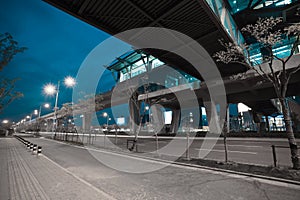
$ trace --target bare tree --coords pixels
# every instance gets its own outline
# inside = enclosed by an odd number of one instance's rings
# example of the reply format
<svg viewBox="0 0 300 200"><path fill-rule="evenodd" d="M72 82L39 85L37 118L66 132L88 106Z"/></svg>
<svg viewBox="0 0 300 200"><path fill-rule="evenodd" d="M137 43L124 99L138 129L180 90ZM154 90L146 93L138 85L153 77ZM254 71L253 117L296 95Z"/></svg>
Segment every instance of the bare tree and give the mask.
<svg viewBox="0 0 300 200"><path fill-rule="evenodd" d="M228 109L229 105L227 103L226 108L226 113L222 130L223 140L224 147L225 159L225 163L228 163L228 152L227 137L227 133L229 132L229 128L231 128L227 126L228 122L229 118L228 120L229 112L228 114L229 110Z"/></svg>
<svg viewBox="0 0 300 200"><path fill-rule="evenodd" d="M270 18L259 19L254 25L248 25L241 30L246 33L256 40L258 47L266 52L267 52L263 59L262 63L253 62L250 58L249 52L252 50L250 45L245 44L239 45L232 43L227 43L221 42L225 48L225 50L215 53L214 56L218 62L229 63L238 63L244 65L250 70L254 71L265 80L270 82L273 86L282 108L288 141L289 141L293 168L299 169L299 157L297 149L297 145L292 128L292 123L286 99L288 84L293 74L294 74L300 70L300 64L291 69L287 69L287 64L294 54L299 43L300 29L300 23L297 23L283 29L278 26L282 21L281 18ZM285 58L278 57L272 50L281 43L287 40L291 43L290 55ZM279 70L275 68L275 60L280 61L280 68ZM263 63L267 63L267 68L263 68Z"/></svg>
<svg viewBox="0 0 300 200"><path fill-rule="evenodd" d="M6 34L0 34L0 71L6 66L8 65L15 55L26 50L26 48L24 47L19 47L18 44L9 33L4 33ZM16 79L12 79L2 78L1 76L0 83L0 112L7 106L16 99L22 97L23 95L22 93L14 91Z"/></svg>
<svg viewBox="0 0 300 200"><path fill-rule="evenodd" d="M142 93L147 95L147 99L143 101L145 102L143 103L149 103L148 101L149 87L149 78L147 74L146 74L139 78L140 83L141 83L139 88L131 87L128 84L127 90L127 94L129 98L129 106L131 111L130 116L131 114L132 125L132 129L134 136L132 147L129 148L130 151L133 151L135 147L138 140L138 137L141 131L143 119L146 113L146 108L145 104L142 113L140 112L142 101L141 103L138 99L138 95ZM143 90L144 91L139 91L139 90Z"/></svg>

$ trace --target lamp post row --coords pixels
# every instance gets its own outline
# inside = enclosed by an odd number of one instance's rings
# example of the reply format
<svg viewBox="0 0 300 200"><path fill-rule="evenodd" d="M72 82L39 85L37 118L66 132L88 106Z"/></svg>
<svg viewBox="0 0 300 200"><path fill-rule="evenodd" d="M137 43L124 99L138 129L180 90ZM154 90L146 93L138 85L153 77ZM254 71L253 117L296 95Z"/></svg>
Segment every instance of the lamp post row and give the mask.
<svg viewBox="0 0 300 200"><path fill-rule="evenodd" d="M55 95L54 116L55 114L55 134L56 136L57 122L57 116L58 104L58 100L60 88L60 81L58 81L57 85L55 85L51 83L46 84L43 88L43 91L45 95L49 95L50 96ZM76 81L73 77L69 76L67 76L64 80L64 84L67 88L71 88L75 86L76 82ZM39 116L37 117L39 118L41 117L42 107L49 108L50 106L51 105L47 103L43 105L40 105L39 110L34 110L34 114ZM31 122L32 118L32 113L30 115L26 116L27 117L18 123L22 123L26 121L26 118L30 120Z"/></svg>
<svg viewBox="0 0 300 200"><path fill-rule="evenodd" d="M57 86L54 85L50 83L44 86L44 93L47 95L54 95L55 93L56 98L55 98L54 115L55 116L54 129L55 129L54 138L56 138L57 127L58 123L57 116L58 104L58 100L60 88L60 81L58 81ZM67 88L71 88L75 86L76 82L76 81L73 77L69 76L64 79L64 84Z"/></svg>

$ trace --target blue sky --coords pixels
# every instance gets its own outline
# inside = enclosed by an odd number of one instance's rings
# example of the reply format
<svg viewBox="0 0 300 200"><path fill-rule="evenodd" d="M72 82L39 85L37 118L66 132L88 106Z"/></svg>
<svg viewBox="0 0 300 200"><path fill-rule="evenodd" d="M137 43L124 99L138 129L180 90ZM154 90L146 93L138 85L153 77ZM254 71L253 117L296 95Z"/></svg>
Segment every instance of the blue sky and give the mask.
<svg viewBox="0 0 300 200"><path fill-rule="evenodd" d="M18 41L20 46L24 46L28 48L24 53L17 55L14 59L0 74L0 76L11 78L21 78L16 84L16 90L23 93L24 97L14 102L0 114L0 120L7 119L14 121L20 120L44 103L54 104L54 97L48 97L42 94L42 89L43 85L50 82L55 83L68 75L75 76L79 67L89 52L102 41L110 36L109 35L71 16L40 0L11 0L7 1L1 0L0 13L0 33L10 32L16 41ZM61 87L61 92L59 98L59 104L71 101L72 90Z"/></svg>

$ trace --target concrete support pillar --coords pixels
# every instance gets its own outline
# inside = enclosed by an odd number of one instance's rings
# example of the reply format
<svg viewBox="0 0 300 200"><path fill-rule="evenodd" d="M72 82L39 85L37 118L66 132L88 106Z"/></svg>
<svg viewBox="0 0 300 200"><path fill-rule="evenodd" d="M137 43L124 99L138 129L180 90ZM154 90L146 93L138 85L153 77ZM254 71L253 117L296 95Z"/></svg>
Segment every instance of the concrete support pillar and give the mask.
<svg viewBox="0 0 300 200"><path fill-rule="evenodd" d="M53 121L51 119L47 119L46 124L47 122L46 131L46 132L50 132L53 126Z"/></svg>
<svg viewBox="0 0 300 200"><path fill-rule="evenodd" d="M219 117L217 111L215 102L211 101L205 101L204 104L206 111L207 121L208 119L209 131L211 133L219 133L222 131L220 130Z"/></svg>
<svg viewBox="0 0 300 200"><path fill-rule="evenodd" d="M180 109L173 109L172 112L172 119L171 128L171 132L177 134L178 132L179 125L180 121L180 116L181 114Z"/></svg>
<svg viewBox="0 0 300 200"><path fill-rule="evenodd" d="M200 105L199 110L199 121L198 128L202 129L203 127L203 117L202 112L202 108Z"/></svg>
<svg viewBox="0 0 300 200"><path fill-rule="evenodd" d="M92 113L89 113L87 112L83 114L82 121L82 128L84 133L88 132L89 130L90 132L92 117Z"/></svg>
<svg viewBox="0 0 300 200"><path fill-rule="evenodd" d="M225 128L224 126L224 131L227 133L231 132L230 131L230 107L229 103L226 109L226 120L227 120L225 125L224 123Z"/></svg>
<svg viewBox="0 0 300 200"><path fill-rule="evenodd" d="M266 122L266 131L269 132L270 132L270 126L268 116L267 115L265 116Z"/></svg>
<svg viewBox="0 0 300 200"><path fill-rule="evenodd" d="M52 124L51 123L51 128L52 132L55 132L56 124L55 126L56 121L55 123L55 118L52 118L51 122Z"/></svg>
<svg viewBox="0 0 300 200"><path fill-rule="evenodd" d="M164 127L164 123L165 119L164 121L163 109L161 105L156 104L152 106L151 105L152 114L154 129L155 133L157 133L161 132Z"/></svg>
<svg viewBox="0 0 300 200"><path fill-rule="evenodd" d="M258 128L257 132L260 133L265 133L266 131L266 123L263 119L261 114L257 114L259 120L257 124Z"/></svg>

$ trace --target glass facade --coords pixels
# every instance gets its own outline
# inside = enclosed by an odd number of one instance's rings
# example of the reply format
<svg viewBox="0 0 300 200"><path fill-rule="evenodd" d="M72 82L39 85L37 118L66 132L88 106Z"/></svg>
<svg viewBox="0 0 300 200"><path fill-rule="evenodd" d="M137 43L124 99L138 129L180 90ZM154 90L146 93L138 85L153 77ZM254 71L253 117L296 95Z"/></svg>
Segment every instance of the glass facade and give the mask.
<svg viewBox="0 0 300 200"><path fill-rule="evenodd" d="M259 9L267 7L275 7L284 6L292 3L298 1L296 0L262 0L264 1L257 0L253 0L251 6L255 5L256 6L252 9ZM228 0L228 2L231 8L233 14L237 13L244 10L248 8L248 5L250 0Z"/></svg>
<svg viewBox="0 0 300 200"><path fill-rule="evenodd" d="M162 65L164 65L165 64L158 59L150 55L142 54L132 52L131 56L127 57L126 56L123 60L121 59L113 62L113 65L117 66L115 67L117 68L111 68L114 69L120 73L120 77L119 82L122 82L137 76L153 69ZM124 54L128 56L128 53Z"/></svg>
<svg viewBox="0 0 300 200"><path fill-rule="evenodd" d="M112 62L107 68L112 71L119 74L119 78L118 82L120 83L143 74L147 72L151 72L152 70L161 67L166 64L154 57L141 52L130 51L124 54ZM199 80L188 74L180 70L176 70L172 71L167 72L165 71L161 73L164 74L168 74L164 77L163 75L164 80L160 80L160 83L163 83L163 87L150 88L151 91L154 91L165 88L169 88L185 84L192 83L197 81L200 82Z"/></svg>
<svg viewBox="0 0 300 200"><path fill-rule="evenodd" d="M274 47L272 49L273 54L279 58L285 58L289 56L291 52L293 40L286 40ZM253 50L249 51L251 64L253 65L257 65L263 63L263 57L264 57L262 48L257 44L253 44L252 43L251 48ZM299 46L298 46L295 51L294 54L298 54L299 52Z"/></svg>
<svg viewBox="0 0 300 200"><path fill-rule="evenodd" d="M250 0L243 1L239 0L227 0L231 8L228 9L224 1L225 0L206 0L209 5L216 15L220 20L228 34L238 45L243 44L245 41L234 20L233 19L232 15L247 8ZM249 52L245 52L245 55L249 53L251 65L255 65L263 63L264 59L267 55L263 48L257 44L252 44L250 47L251 50ZM273 54L280 58L284 58L290 55L292 46L291 44L295 41L292 39L286 39L281 43L276 46L272 47ZM284 6L296 2L293 0L266 0L260 2L254 9L265 7L275 7ZM255 5L259 1L252 1L251 5ZM299 53L299 46L295 52L295 53Z"/></svg>
<svg viewBox="0 0 300 200"><path fill-rule="evenodd" d="M206 1L209 5L216 15L220 20L223 26L227 32L229 36L231 36L232 40L237 42L237 44L241 44L244 43L244 39L234 20L229 10L227 9L223 0L206 0Z"/></svg>

